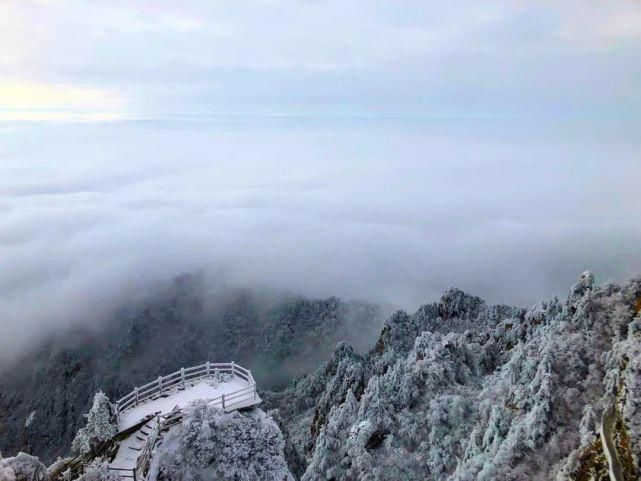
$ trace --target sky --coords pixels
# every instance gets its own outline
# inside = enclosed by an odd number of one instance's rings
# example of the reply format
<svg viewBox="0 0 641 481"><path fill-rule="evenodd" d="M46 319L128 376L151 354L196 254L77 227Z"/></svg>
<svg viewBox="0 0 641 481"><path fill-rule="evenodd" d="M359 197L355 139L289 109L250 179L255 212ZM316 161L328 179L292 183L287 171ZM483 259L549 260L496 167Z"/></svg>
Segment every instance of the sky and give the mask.
<svg viewBox="0 0 641 481"><path fill-rule="evenodd" d="M493 301L526 305L556 294L563 296L582 270L593 270L599 281L621 281L641 272L639 206L641 202L641 4L635 1L462 1L458 2L355 0L116 1L6 0L0 3L0 324L0 350L8 358L57 327L96 322L135 293L185 272L205 271L210 278L235 285L266 286L312 296L336 295L412 308L435 299L449 286L457 286Z"/></svg>
<svg viewBox="0 0 641 481"><path fill-rule="evenodd" d="M640 62L641 8L636 0L608 2L597 0L446 2L398 0L237 0L139 1L5 0L0 4L0 103L3 119L66 119L78 117L95 120L118 117L201 114L296 114L480 116L571 115L637 115L641 103L639 88Z"/></svg>

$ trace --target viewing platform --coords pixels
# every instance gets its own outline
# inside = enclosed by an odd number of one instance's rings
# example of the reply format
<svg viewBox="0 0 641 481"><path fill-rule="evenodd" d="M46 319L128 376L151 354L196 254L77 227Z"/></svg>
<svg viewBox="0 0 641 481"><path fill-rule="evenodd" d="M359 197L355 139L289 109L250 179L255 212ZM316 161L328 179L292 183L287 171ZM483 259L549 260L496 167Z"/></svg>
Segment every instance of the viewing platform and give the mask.
<svg viewBox="0 0 641 481"><path fill-rule="evenodd" d="M158 414L165 415L177 409L181 410L196 400L203 400L220 407L227 412L260 404L261 400L256 391L256 384L250 371L232 362L233 363L207 363L177 371L140 387L136 387L133 391L116 402L114 408L117 414L119 432L127 430L149 415Z"/></svg>
<svg viewBox="0 0 641 481"><path fill-rule="evenodd" d="M109 465L110 470L114 471L123 479L146 480L155 447L162 437L163 432L182 422L184 410L192 403L200 400L229 412L258 405L262 402L257 393L256 384L250 371L234 363L207 363L183 369L136 388L113 405L118 424L118 450Z"/></svg>

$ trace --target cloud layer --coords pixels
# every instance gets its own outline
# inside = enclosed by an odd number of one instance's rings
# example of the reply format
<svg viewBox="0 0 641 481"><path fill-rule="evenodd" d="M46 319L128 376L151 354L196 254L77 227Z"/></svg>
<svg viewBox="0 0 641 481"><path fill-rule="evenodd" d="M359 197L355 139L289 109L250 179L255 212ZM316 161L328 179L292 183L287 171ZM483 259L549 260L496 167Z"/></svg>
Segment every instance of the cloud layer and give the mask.
<svg viewBox="0 0 641 481"><path fill-rule="evenodd" d="M463 2L340 0L136 1L9 0L0 3L0 318L0 352L10 357L34 337L58 326L93 321L134 293L177 274L199 270L231 284L271 286L317 296L336 294L412 307L436 297L449 285L462 287L496 302L527 303L566 290L577 274L588 267L602 278L622 279L641 270L638 252L641 167L638 114L641 108L641 9L637 2L565 1Z"/></svg>
<svg viewBox="0 0 641 481"><path fill-rule="evenodd" d="M47 329L79 322L95 322L109 309L152 284L185 272L204 271L213 279L234 285L259 285L317 296L339 295L411 307L437 298L444 289L454 284L496 302L529 303L556 293L563 294L581 271L592 268L602 280L621 279L641 271L637 250L641 237L638 217L640 170L637 155L641 147L626 131L626 124L557 123L485 121L427 122L389 120L301 119L250 119L198 122L125 122L90 124L10 124L0 128L2 165L0 180L0 318L3 324L2 349L5 355Z"/></svg>

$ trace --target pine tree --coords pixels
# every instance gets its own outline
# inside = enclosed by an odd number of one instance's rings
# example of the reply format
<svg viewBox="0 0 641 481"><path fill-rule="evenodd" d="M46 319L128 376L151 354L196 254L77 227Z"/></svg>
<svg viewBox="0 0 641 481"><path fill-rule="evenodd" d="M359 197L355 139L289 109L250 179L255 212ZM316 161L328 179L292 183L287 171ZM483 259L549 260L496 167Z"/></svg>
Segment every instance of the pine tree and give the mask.
<svg viewBox="0 0 641 481"><path fill-rule="evenodd" d="M86 454L91 452L97 448L99 444L112 438L117 432L117 427L113 419L112 408L108 398L103 392L100 391L95 394L92 407L89 412L84 416L87 420L87 425L78 431L72 443L72 451L78 454Z"/></svg>

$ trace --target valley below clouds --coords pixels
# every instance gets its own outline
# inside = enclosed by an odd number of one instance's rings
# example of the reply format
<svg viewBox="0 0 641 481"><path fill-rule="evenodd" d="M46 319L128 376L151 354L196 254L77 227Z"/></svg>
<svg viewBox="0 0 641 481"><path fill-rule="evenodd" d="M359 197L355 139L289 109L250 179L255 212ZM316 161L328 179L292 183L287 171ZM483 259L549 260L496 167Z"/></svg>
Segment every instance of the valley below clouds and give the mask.
<svg viewBox="0 0 641 481"><path fill-rule="evenodd" d="M629 134L635 122L614 122L463 119L438 122L423 118L388 119L355 117L239 117L72 123L5 123L0 126L0 316L3 321L0 349L5 360L42 336L63 326L94 325L117 309L179 274L203 272L214 282L243 287L263 287L315 297L335 295L413 309L421 303L438 298L452 284L492 301L523 305L563 292L587 266L603 280L623 280L641 270L635 251L641 240L637 211L641 174L637 157L640 146Z"/></svg>

